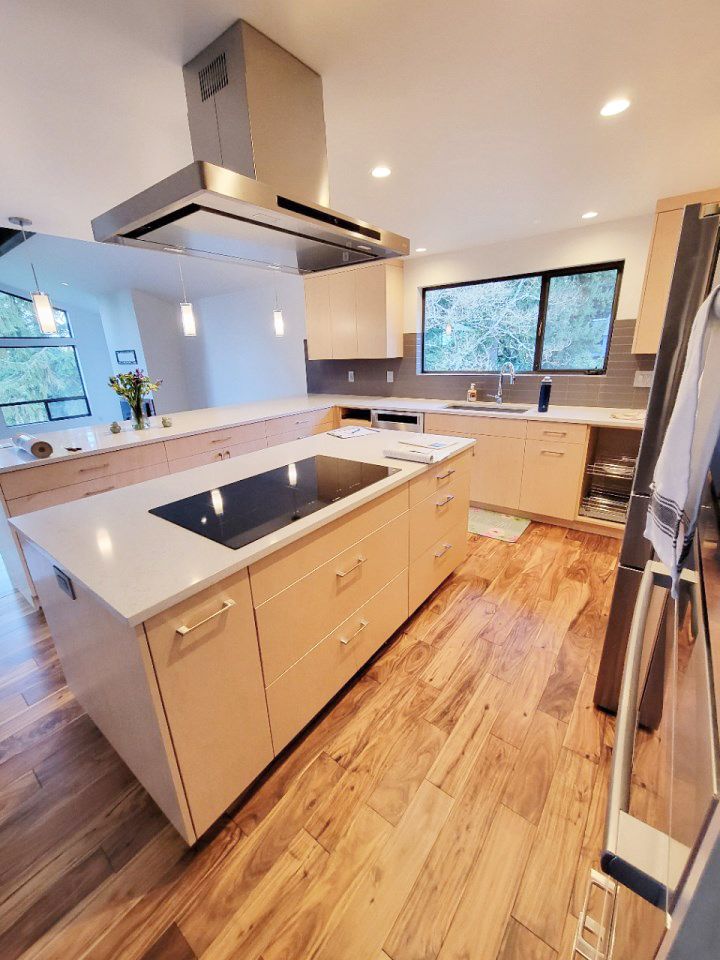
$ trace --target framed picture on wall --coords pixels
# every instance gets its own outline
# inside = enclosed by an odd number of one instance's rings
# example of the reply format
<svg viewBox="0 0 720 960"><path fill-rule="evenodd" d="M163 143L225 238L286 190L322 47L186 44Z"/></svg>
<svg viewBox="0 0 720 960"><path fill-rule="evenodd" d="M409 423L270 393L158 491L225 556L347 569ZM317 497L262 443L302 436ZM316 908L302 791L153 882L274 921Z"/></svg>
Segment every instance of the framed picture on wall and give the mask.
<svg viewBox="0 0 720 960"><path fill-rule="evenodd" d="M137 363L136 351L131 349L126 350L116 350L115 353L117 363L121 365L136 365Z"/></svg>

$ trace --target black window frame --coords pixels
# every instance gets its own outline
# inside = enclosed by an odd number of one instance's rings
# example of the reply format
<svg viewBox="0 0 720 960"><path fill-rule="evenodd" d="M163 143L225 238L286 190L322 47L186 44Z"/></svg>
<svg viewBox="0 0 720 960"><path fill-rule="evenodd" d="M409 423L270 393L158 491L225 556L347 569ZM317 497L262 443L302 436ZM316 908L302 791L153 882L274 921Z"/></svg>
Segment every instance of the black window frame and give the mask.
<svg viewBox="0 0 720 960"><path fill-rule="evenodd" d="M66 341L74 339L74 336L68 312L64 308L53 306L53 310L57 310L64 314L68 332L68 336L57 336L40 332L36 337L28 335L4 335L0 332L0 340L41 340L56 339ZM32 305L32 298L28 297L0 288L0 293L12 298L24 301Z"/></svg>
<svg viewBox="0 0 720 960"><path fill-rule="evenodd" d="M500 370L427 370L425 364L426 316L426 292L492 283L541 277L541 286L532 370L517 371L521 374L531 375L544 374L563 374L597 376L606 374L610 348L617 312L621 284L625 263L624 259L578 266L523 273L511 275L427 286L422 288L421 357L420 375L432 376L497 374ZM602 368L592 369L544 367L541 365L544 342L548 301L551 280L556 277L604 271L617 270L616 280L605 352Z"/></svg>
<svg viewBox="0 0 720 960"><path fill-rule="evenodd" d="M4 350L55 348L65 348L72 349L83 392L82 394L63 397L53 397L11 402L0 402L0 415L3 425L11 429L18 429L37 424L54 423L62 421L84 419L92 416L85 378L79 361L78 352L69 316L66 310L56 307L65 314L69 336L65 337L40 334L36 337L26 336L0 336L0 356ZM5 408L44 404L47 420L35 420L20 424L6 424L3 412ZM74 400L81 400L85 402L86 412L69 416L53 416L50 405L54 403ZM31 298L3 290L6 295L32 303Z"/></svg>

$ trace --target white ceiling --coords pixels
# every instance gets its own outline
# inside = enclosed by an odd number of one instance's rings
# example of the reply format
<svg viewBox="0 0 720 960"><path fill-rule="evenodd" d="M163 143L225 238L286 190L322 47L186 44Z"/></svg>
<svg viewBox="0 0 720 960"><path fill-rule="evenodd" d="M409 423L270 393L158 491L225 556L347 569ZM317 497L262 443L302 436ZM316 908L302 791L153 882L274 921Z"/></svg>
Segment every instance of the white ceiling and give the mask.
<svg viewBox="0 0 720 960"><path fill-rule="evenodd" d="M612 220L650 212L657 197L718 185L720 146L720 77L715 40L720 33L720 3L714 0L460 0L160 0L2 0L0 87L3 92L3 148L0 152L0 218L14 214L31 217L40 231L88 238L89 219L191 161L181 65L241 15L318 70L324 79L332 207L407 235L431 252L573 227L584 210L597 209L602 219ZM597 114L605 99L626 94L634 102L628 113L605 121ZM369 169L381 160L394 169L384 182L369 177Z"/></svg>
<svg viewBox="0 0 720 960"><path fill-rule="evenodd" d="M182 300L182 290L177 257L143 248L91 242L55 236L35 235L0 258L0 289L30 291L33 287L31 260L35 265L42 290L59 306L98 309L98 299L121 290L138 289L172 302ZM291 284L300 282L296 276L195 257L182 256L182 269L188 298L196 301L204 297L223 294L249 287L274 283L279 294Z"/></svg>

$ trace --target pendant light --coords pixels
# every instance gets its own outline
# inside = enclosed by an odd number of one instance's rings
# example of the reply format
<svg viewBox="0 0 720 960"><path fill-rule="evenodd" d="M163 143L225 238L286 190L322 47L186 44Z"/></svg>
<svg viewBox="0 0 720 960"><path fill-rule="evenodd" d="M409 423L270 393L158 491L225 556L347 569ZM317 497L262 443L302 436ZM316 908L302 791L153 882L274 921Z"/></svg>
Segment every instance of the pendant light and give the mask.
<svg viewBox="0 0 720 960"><path fill-rule="evenodd" d="M49 335L57 335L57 326L54 311L49 297L46 293L41 292L35 268L31 259L30 264L34 281L35 289L31 296L34 311L41 333ZM22 217L10 217L9 222L21 229L23 241L27 240L25 228L31 226L32 221Z"/></svg>
<svg viewBox="0 0 720 960"><path fill-rule="evenodd" d="M275 306L273 312L273 322L275 337L282 338L285 334L285 327L283 314L278 301L277 287L275 287Z"/></svg>
<svg viewBox="0 0 720 960"><path fill-rule="evenodd" d="M180 309L182 328L184 336L189 337L193 337L197 336L197 329L193 305L187 299L181 260L182 254L178 254L178 262L182 291L183 300L180 304Z"/></svg>

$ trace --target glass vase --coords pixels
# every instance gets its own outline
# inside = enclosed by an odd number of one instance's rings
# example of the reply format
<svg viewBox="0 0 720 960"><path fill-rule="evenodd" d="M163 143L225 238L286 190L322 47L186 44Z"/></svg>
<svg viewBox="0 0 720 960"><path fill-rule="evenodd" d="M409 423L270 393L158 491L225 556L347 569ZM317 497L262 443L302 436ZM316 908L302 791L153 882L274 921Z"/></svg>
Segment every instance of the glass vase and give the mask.
<svg viewBox="0 0 720 960"><path fill-rule="evenodd" d="M144 430L147 426L147 421L143 414L142 405L132 406L133 426L133 430Z"/></svg>

